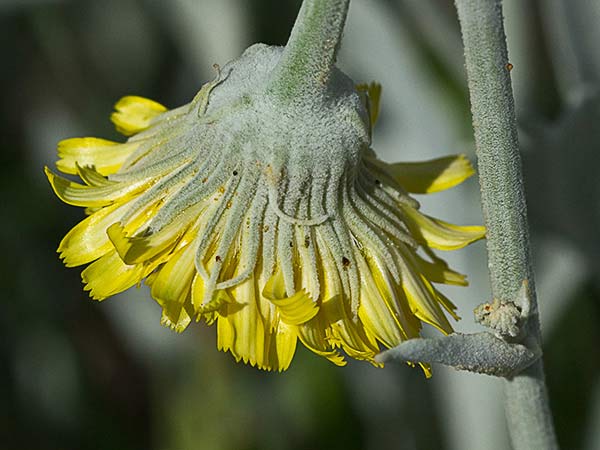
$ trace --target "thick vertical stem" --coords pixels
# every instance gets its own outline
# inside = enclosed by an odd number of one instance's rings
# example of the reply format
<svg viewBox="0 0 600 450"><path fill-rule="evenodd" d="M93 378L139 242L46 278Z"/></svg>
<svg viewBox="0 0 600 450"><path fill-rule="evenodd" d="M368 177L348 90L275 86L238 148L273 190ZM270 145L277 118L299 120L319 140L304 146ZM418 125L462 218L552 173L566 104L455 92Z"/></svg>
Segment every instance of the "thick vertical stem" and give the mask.
<svg viewBox="0 0 600 450"><path fill-rule="evenodd" d="M493 296L502 300L514 300L524 279L529 281L532 311L526 326L524 344L534 349L541 345L538 311L531 263L525 199L510 73L500 0L455 0L463 37L477 152L483 212L487 231L488 260ZM513 445L516 450L553 449L557 447L547 396L541 358L536 363L513 378L505 381L505 409Z"/></svg>
<svg viewBox="0 0 600 450"><path fill-rule="evenodd" d="M281 59L273 71L269 89L270 93L284 99L291 99L298 96L307 95L313 95L324 90L334 68L338 51L349 6L350 0L304 0Z"/></svg>

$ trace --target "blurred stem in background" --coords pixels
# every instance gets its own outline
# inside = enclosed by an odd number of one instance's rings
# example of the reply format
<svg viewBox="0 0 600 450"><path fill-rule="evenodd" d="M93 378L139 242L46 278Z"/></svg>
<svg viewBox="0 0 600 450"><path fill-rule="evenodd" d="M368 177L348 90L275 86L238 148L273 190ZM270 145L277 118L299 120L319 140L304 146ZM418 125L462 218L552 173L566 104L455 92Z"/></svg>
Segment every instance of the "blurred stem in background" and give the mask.
<svg viewBox="0 0 600 450"><path fill-rule="evenodd" d="M493 298L512 302L524 280L528 280L531 306L529 320L525 323L523 343L530 349L541 348L540 327L531 261L526 208L516 123L505 34L500 0L455 0L462 31L476 143L484 220L487 227L487 245ZM515 449L551 449L557 447L547 395L541 358L516 376L505 379L505 407L511 438Z"/></svg>

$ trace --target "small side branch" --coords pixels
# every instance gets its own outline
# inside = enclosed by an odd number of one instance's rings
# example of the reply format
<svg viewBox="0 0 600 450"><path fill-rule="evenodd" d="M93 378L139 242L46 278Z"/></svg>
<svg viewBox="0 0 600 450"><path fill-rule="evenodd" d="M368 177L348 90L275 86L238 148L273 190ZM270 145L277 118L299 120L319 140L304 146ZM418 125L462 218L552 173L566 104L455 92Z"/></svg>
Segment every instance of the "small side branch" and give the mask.
<svg viewBox="0 0 600 450"><path fill-rule="evenodd" d="M517 297L514 301L499 301L483 304L475 309L475 319L495 332L486 332L471 334L454 334L438 338L424 339L411 339L377 356L377 361L384 362L394 359L398 359L409 362L417 362L440 363L461 370L507 378L512 378L537 361L541 356L541 349L537 346L529 348L516 342L516 338L520 337L527 323L530 310L530 301L527 280L524 280Z"/></svg>
<svg viewBox="0 0 600 450"><path fill-rule="evenodd" d="M488 332L471 334L454 334L438 338L411 339L402 343L398 346L379 354L375 359L379 362L385 362L395 359L411 362L418 362L439 363L462 370L483 374L509 378L513 376L532 364L539 358L539 354L520 344L510 344Z"/></svg>

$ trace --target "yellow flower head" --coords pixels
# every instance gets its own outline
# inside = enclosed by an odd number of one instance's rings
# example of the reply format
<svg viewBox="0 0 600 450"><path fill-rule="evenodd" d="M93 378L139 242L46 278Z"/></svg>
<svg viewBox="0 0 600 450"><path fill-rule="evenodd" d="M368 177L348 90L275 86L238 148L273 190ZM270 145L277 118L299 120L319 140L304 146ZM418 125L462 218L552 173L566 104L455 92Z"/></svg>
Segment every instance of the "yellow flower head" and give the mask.
<svg viewBox="0 0 600 450"><path fill-rule="evenodd" d="M268 93L264 81L282 53L279 48L256 45L221 70L216 80L205 85L191 103L170 111L154 101L134 96L121 98L111 118L120 132L130 137L124 144L96 138L72 138L59 143L57 168L64 173L80 176L82 184L45 170L56 195L67 204L84 207L89 216L67 233L58 250L67 267L89 264L81 276L92 298L102 300L145 280L162 310L162 323L181 333L194 319L217 324L218 349L231 352L235 358L267 370L285 370L291 362L298 340L312 351L344 366L344 355L377 364L374 359L381 346L392 347L409 338L418 337L423 321L446 333L453 332L445 313L457 318L454 305L435 288L432 283L467 285L464 276L450 269L430 249L454 250L483 237L483 226L455 226L423 214L409 193L430 193L453 187L474 173L465 156L454 156L422 163L388 164L378 160L370 147L372 127L377 117L380 85L354 87L350 79L336 70L331 89L318 106L279 102Z"/></svg>

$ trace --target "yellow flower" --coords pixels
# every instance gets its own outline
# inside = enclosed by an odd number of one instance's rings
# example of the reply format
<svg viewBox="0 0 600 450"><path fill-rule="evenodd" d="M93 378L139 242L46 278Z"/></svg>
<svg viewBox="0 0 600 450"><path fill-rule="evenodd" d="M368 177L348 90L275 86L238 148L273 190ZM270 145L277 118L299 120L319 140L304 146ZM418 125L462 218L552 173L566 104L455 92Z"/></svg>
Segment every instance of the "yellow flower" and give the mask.
<svg viewBox="0 0 600 450"><path fill-rule="evenodd" d="M433 254L432 249L455 250L483 237L484 227L453 225L423 214L409 193L432 193L457 185L474 173L469 161L461 155L420 163L389 164L378 160L370 147L370 137L378 112L380 85L351 87L344 75L337 74L340 91L334 104L349 104L349 108L320 112L302 110L301 114L270 101L258 82L273 65L279 51L265 46L253 46L239 59L227 65L214 81L205 85L190 104L171 110L151 100L134 96L121 98L111 118L119 131L130 138L124 144L96 138L72 138L59 143L57 168L63 173L79 176L83 184L45 170L56 195L66 203L86 208L87 218L74 227L61 242L58 250L67 267L89 264L81 276L92 299L103 300L145 280L162 310L162 323L181 333L194 319L217 325L218 348L262 369L283 371L290 365L298 340L311 350L339 365L345 365L344 355L372 363L381 346L392 347L407 339L418 337L423 321L446 333L453 332L445 313L457 319L454 306L432 283L467 285L466 279ZM305 124L316 118L328 131L320 134Z"/></svg>

